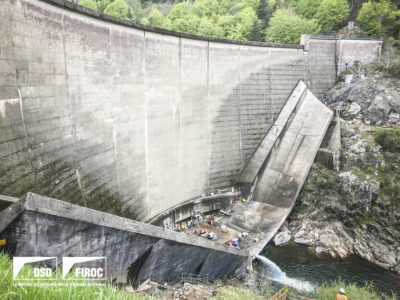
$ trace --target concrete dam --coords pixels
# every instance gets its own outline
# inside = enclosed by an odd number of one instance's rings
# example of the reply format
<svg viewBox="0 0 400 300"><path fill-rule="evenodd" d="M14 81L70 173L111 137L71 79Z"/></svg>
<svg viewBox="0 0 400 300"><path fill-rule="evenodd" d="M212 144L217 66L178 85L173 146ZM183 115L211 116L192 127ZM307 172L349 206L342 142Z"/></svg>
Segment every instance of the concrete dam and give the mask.
<svg viewBox="0 0 400 300"><path fill-rule="evenodd" d="M8 252L22 256L102 255L107 256L120 250L120 258L110 263L112 277L129 277L132 282L154 276L163 280L178 273L209 274L212 279L224 277L248 266L250 255L258 253L278 229L291 210L332 118L332 112L319 101L336 80L337 75L356 60L367 63L379 60L382 41L370 40L343 40L330 37L303 36L301 45L277 45L254 42L220 40L154 28L122 20L60 0L0 0L0 194L22 199L0 212L0 239L4 235L9 242L5 247ZM253 223L243 222L243 215L232 214L229 221L232 225L260 234L262 242L248 249L238 250L143 223L196 199L202 199L221 190L232 190L234 195L239 189L253 200L246 209L246 215ZM172 258L165 254L172 249L183 249L185 256ZM34 238L41 241L39 245L29 242ZM225 264L214 266L225 259Z"/></svg>

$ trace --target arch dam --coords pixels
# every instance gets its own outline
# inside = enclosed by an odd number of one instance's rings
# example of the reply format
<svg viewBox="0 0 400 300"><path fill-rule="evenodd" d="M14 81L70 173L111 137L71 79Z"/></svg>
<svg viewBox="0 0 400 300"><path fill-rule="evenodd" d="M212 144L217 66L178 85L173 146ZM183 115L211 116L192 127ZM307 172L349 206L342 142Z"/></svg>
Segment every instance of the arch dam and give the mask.
<svg viewBox="0 0 400 300"><path fill-rule="evenodd" d="M248 266L250 256L258 253L277 230L291 210L332 118L332 112L318 100L335 83L337 74L357 60L367 63L380 59L381 40L348 40L329 37L303 36L301 45L284 45L216 39L159 29L130 22L84 8L64 0L0 0L0 192L5 200L20 199L0 212L0 236L7 240L6 251L18 256L108 256L111 277L140 281L151 276L164 280L179 273L207 274L212 278L222 278ZM143 223L185 204L222 189L233 190L225 195L229 200L237 196L237 186L247 196L253 199L244 213L231 215L230 224L262 235L262 242L247 249L237 250L196 237L181 234Z"/></svg>

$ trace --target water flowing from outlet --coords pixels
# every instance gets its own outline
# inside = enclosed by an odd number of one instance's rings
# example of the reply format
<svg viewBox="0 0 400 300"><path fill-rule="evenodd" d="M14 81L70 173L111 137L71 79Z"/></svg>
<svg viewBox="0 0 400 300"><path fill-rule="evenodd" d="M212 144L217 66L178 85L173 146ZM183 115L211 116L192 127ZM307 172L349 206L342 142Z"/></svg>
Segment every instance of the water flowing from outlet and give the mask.
<svg viewBox="0 0 400 300"><path fill-rule="evenodd" d="M256 257L266 268L266 275L267 279L286 285L286 284L289 286L301 291L312 291L313 289L312 285L309 282L296 279L288 277L286 275L274 262L265 257L261 255L256 255Z"/></svg>

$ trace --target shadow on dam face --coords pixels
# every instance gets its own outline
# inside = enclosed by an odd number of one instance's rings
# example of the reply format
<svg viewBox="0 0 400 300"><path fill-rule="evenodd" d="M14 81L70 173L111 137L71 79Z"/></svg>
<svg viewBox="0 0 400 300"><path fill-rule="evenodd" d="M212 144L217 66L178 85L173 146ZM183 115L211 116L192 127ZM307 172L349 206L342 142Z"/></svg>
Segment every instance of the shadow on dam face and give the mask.
<svg viewBox="0 0 400 300"><path fill-rule="evenodd" d="M290 91L291 83L305 72L301 67L295 75L288 74L295 72L292 67L302 61L295 60L289 61L286 66L272 62L264 62L268 67L261 68L258 72L251 72L253 67L246 63L250 73L247 78L241 79L240 67L236 67L236 72L231 73L237 78L231 81L231 92L221 100L216 101L212 104L213 100L208 98L208 91L205 92L203 101L208 101L208 107L207 118L211 118L212 130L209 137L202 127L197 123L198 129L190 139L203 139L198 145L205 148L209 143L210 161L207 171L209 177L208 182L204 183L200 190L208 192L235 185L236 178L245 162L258 144L276 116ZM49 153L36 150L43 147L43 143L37 144L35 133L28 134L27 129L30 125L23 117L22 99L3 100L4 109L0 121L7 128L9 135L20 140L21 149L2 158L5 181L0 181L0 192L20 196L29 191L41 194L102 211L137 220L141 220L141 214L124 203L116 185L104 183L104 178L99 178L93 172L83 176L79 161L91 154L87 151L82 157L82 151L74 148L74 146L63 143L59 151L52 154L52 159L46 161L43 156ZM274 87L271 81L277 82L273 74L281 76L288 76L288 80ZM182 142L182 152L191 151L192 143L187 149ZM115 170L110 166L110 179L116 176ZM186 165L188 169L196 168L196 161L194 168L189 160ZM192 90L200 90L202 86L192 87ZM221 87L209 87L210 89L217 88L224 88L225 84ZM268 57L273 56L267 48ZM184 125L181 134L185 137ZM135 180L124 184L135 184ZM145 203L137 205L146 207ZM74 134L72 128L70 134ZM135 195L130 196L135 199ZM184 118L180 121L185 122Z"/></svg>

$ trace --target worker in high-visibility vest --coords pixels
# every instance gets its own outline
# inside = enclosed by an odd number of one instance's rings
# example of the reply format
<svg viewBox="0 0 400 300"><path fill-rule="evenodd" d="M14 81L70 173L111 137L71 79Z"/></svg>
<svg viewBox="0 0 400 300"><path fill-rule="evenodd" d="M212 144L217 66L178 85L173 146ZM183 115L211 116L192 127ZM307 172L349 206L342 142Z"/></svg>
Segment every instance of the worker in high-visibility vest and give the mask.
<svg viewBox="0 0 400 300"><path fill-rule="evenodd" d="M335 300L348 300L348 297L347 297L344 289L342 288L340 288L339 292L340 293L336 295Z"/></svg>

